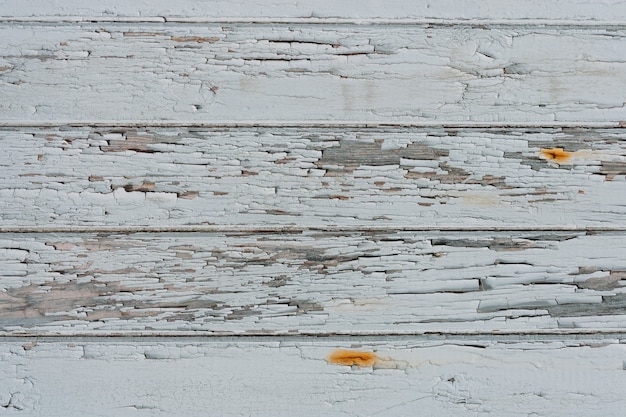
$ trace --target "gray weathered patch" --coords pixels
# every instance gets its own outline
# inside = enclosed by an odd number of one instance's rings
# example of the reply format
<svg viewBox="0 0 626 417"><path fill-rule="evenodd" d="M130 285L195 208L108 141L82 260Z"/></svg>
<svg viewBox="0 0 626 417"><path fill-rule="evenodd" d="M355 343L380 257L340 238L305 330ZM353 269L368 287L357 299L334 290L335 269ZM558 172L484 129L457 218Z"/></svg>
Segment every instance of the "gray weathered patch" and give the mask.
<svg viewBox="0 0 626 417"><path fill-rule="evenodd" d="M381 145L382 141L367 142L363 142L351 140L342 140L338 143L340 145L324 149L322 156L317 163L318 167L324 169L328 166L343 166L347 171L351 171L360 166L365 165L374 166L397 165L401 165L401 158L420 160L436 160L448 155L448 151L434 149L428 146L418 143L410 143L405 148L391 149L382 149Z"/></svg>
<svg viewBox="0 0 626 417"><path fill-rule="evenodd" d="M575 317L592 316L615 315L622 315L626 314L626 294L618 294L614 296L602 296L602 303L585 304L576 303L551 306L547 307L549 314L554 317Z"/></svg>
<svg viewBox="0 0 626 417"><path fill-rule="evenodd" d="M521 240L509 238L481 239L460 239L439 238L430 240L433 246L443 246L469 248L480 248L485 247L495 251L510 251L523 250L535 247L535 243L525 240Z"/></svg>

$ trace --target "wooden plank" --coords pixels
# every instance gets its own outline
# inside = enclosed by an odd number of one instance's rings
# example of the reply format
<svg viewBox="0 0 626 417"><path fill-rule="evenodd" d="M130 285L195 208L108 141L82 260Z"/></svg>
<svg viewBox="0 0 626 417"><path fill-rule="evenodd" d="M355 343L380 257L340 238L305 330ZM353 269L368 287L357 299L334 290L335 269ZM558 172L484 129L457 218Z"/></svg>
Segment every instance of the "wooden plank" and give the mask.
<svg viewBox="0 0 626 417"><path fill-rule="evenodd" d="M0 53L0 122L29 123L109 121L143 123L154 121L204 122L217 121L365 122L404 123L426 121L440 123L459 121L496 123L615 122L626 121L626 109L622 92L626 90L626 61L620 52L626 48L626 35L622 27L547 27L543 26L407 25L208 24L86 23L67 25L11 24L0 24L0 38L4 40Z"/></svg>
<svg viewBox="0 0 626 417"><path fill-rule="evenodd" d="M620 415L626 406L624 374L625 348L619 341L530 343L506 344L493 342L462 345L435 343L374 341L354 344L343 342L187 342L180 340L159 342L71 341L49 342L3 342L0 346L0 404L5 414L54 417L72 415L142 416L201 415L237 416L248 415L291 416L295 414L323 416L408 416L417 413L427 416L559 416L586 415ZM356 351L373 352L377 358L373 366L348 366L329 363L327 357L338 349L348 349L348 359Z"/></svg>
<svg viewBox="0 0 626 417"><path fill-rule="evenodd" d="M622 91L626 91L626 3L617 0L546 2L446 0L430 2L230 1L66 1L36 0L28 3L0 0L0 265L0 414L54 415L416 415L483 415L512 416L621 414L623 409L626 326L626 108Z"/></svg>
<svg viewBox="0 0 626 417"><path fill-rule="evenodd" d="M201 334L396 334L428 332L537 332L582 329L602 331L625 328L626 320L624 281L626 277L626 239L623 233L586 234L569 232L519 233L309 232L298 234L177 233L135 234L2 234L0 241L0 329L7 334L104 334L161 334L197 332Z"/></svg>
<svg viewBox="0 0 626 417"><path fill-rule="evenodd" d="M86 227L139 228L185 227L300 228L471 228L490 227L545 228L626 227L626 129L481 129L437 128L339 129L258 128L238 129L176 128L60 128L1 128L0 143L5 156L0 163L0 226L6 228Z"/></svg>
<svg viewBox="0 0 626 417"><path fill-rule="evenodd" d="M568 19L591 21L596 20L617 21L626 19L626 8L620 0L597 0L549 2L534 0L520 2L512 0L485 0L478 2L467 0L442 0L435 2L396 0L381 2L365 2L353 0L336 1L326 0L283 1L233 0L225 1L181 0L174 2L164 0L138 1L105 0L93 1L66 0L61 4L51 0L32 0L25 2L14 0L1 0L0 5L0 15L7 17L59 17L74 16L82 18L97 17L119 19L125 17L165 17L169 19L180 17L199 19L216 18L238 19L289 18L355 18L364 19L379 18L396 19L400 18L457 19Z"/></svg>

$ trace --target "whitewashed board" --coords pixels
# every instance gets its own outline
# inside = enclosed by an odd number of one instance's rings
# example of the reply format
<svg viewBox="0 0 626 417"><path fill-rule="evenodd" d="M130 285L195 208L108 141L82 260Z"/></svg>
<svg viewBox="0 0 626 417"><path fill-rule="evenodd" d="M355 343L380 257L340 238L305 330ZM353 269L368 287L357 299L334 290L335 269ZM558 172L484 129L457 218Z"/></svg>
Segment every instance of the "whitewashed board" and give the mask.
<svg viewBox="0 0 626 417"><path fill-rule="evenodd" d="M553 27L525 25L479 26L468 24L433 26L429 25L255 24L164 24L86 23L76 24L0 23L0 96L0 122L38 122L85 123L103 121L141 123L153 121L188 122L328 122L411 123L481 122L485 123L618 122L626 120L626 109L622 92L626 90L626 33L622 27Z"/></svg>
<svg viewBox="0 0 626 417"><path fill-rule="evenodd" d="M4 230L33 230L101 227L122 230L130 229L197 228L289 229L316 228L390 229L487 228L521 229L584 228L626 229L626 129L553 128L549 129L371 128L221 128L63 128L0 128L0 146L5 150L0 177L0 216ZM552 157L553 149L563 149L564 156Z"/></svg>
<svg viewBox="0 0 626 417"><path fill-rule="evenodd" d="M626 249L626 3L616 0L559 2L498 0L388 1L118 1L0 0L0 415L41 416L180 415L523 416L622 415L625 404Z"/></svg>
<svg viewBox="0 0 626 417"><path fill-rule="evenodd" d="M617 340L595 340L589 343L575 341L502 343L485 341L448 342L403 340L394 342L382 339L362 342L289 340L256 342L183 340L154 342L122 341L11 341L0 344L0 414L14 416L24 415L49 417L84 416L235 416L258 415L291 416L295 414L309 416L487 416L620 416L625 406L624 385L626 346ZM371 352L379 357L374 365L362 367L331 364L327 359L337 348Z"/></svg>
<svg viewBox="0 0 626 417"><path fill-rule="evenodd" d="M143 19L157 22L170 21L202 21L221 20L228 22L246 19L255 22L266 20L274 21L282 19L305 19L309 21L337 19L342 20L384 19L403 20L408 19L457 20L486 22L520 20L537 20L561 22L568 19L580 24L609 23L619 23L626 20L626 7L621 0L576 0L552 1L528 0L521 2L514 0L445 0L433 1L421 0L411 1L401 0L371 1L345 0L341 1L325 0L284 1L268 0L180 0L173 2L166 0L138 0L130 2L122 0L81 1L77 0L65 0L61 3L53 0L0 0L0 17L9 20L47 20L51 21L76 20L107 20L118 21Z"/></svg>
<svg viewBox="0 0 626 417"><path fill-rule="evenodd" d="M602 331L626 328L626 239L623 233L512 233L311 232L290 234L195 233L117 234L4 234L0 240L2 288L0 294L0 330L8 334L134 334L165 333L240 334L396 334L430 332L538 332L582 329Z"/></svg>

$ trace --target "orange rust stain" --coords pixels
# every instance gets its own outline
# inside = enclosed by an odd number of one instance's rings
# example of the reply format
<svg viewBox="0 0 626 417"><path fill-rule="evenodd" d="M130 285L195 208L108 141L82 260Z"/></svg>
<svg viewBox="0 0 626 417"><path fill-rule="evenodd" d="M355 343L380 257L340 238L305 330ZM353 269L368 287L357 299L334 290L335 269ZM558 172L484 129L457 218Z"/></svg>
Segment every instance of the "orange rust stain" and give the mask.
<svg viewBox="0 0 626 417"><path fill-rule="evenodd" d="M541 149L541 154L544 159L551 160L560 163L568 161L572 156L574 152L568 152L563 150L563 148L554 148L550 149Z"/></svg>
<svg viewBox="0 0 626 417"><path fill-rule="evenodd" d="M375 353L363 351L346 350L336 349L328 356L327 361L332 364L348 366L353 366L353 365L365 367L372 366L379 360Z"/></svg>
<svg viewBox="0 0 626 417"><path fill-rule="evenodd" d="M172 40L176 42L187 42L208 43L213 43L218 41L221 39L218 37L200 37L196 36L178 37L172 36L171 39Z"/></svg>

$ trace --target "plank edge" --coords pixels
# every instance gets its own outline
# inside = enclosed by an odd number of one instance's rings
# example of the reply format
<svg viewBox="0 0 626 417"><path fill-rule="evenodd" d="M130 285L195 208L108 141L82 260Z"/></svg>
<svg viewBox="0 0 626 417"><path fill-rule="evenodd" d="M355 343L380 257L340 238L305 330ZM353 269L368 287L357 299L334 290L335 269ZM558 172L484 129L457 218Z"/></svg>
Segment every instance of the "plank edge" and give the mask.
<svg viewBox="0 0 626 417"><path fill-rule="evenodd" d="M177 23L200 24L297 24L320 25L383 25L448 26L560 26L587 27L608 27L612 28L626 26L626 21L622 20L568 19L547 19L543 18L515 19L478 19L474 18L466 19L432 18L350 18L328 17L251 17L247 18L239 17L200 17L166 16L87 16L61 15L59 16L0 16L0 23L51 23L55 24L72 23Z"/></svg>

